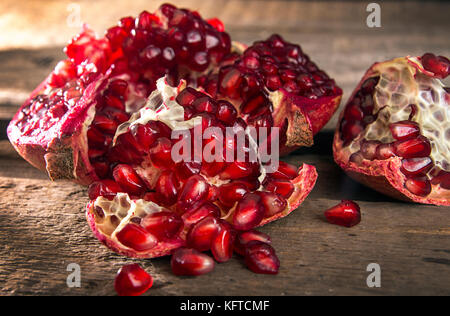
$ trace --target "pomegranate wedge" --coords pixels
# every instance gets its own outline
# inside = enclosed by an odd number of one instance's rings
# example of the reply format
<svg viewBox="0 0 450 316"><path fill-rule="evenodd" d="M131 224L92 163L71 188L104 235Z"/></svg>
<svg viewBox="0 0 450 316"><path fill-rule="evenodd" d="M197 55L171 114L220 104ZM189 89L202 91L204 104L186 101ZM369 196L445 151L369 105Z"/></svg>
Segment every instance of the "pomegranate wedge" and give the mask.
<svg viewBox="0 0 450 316"><path fill-rule="evenodd" d="M336 162L354 179L380 192L399 199L420 203L442 205L450 205L450 128L449 121L450 89L439 80L448 76L450 72L450 62L447 58L428 53L420 57L405 57L374 64L367 72L350 98L345 110L341 114L340 123L335 134L333 149Z"/></svg>

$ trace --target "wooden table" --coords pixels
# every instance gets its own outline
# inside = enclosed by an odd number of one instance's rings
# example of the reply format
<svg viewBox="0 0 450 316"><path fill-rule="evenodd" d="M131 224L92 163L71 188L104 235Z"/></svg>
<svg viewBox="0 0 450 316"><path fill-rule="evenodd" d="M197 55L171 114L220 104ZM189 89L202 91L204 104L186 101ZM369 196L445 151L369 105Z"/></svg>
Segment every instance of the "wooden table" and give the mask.
<svg viewBox="0 0 450 316"><path fill-rule="evenodd" d="M175 277L170 271L169 258L146 260L133 260L116 255L99 244L90 231L84 217L84 207L87 201L86 189L69 182L51 183L43 173L33 168L18 156L4 136L7 122L27 95L45 76L63 56L61 49L65 41L76 31L66 25L68 2L37 0L31 4L8 0L2 0L0 11L11 13L0 17L0 24L9 27L0 40L0 180L0 295L34 294L95 295L112 295L115 272L125 263L138 262L154 276L155 283L149 295L389 295L450 294L450 208L410 204L392 200L352 181L334 164L331 154L332 131L336 123L336 118L317 136L314 148L299 150L285 159L292 163L308 162L315 165L319 173L319 180L314 190L301 207L286 218L265 226L261 230L271 235L282 265L279 276L256 275L248 271L238 256L225 264L218 264L213 273L195 279ZM276 31L299 44L345 89L344 101L372 62L398 56L421 54L428 51L450 56L450 49L448 37L450 4L442 2L382 3L382 29L370 29L365 24L365 3L345 2L243 1L200 1L180 1L181 5L196 8L206 17L221 16L234 39L248 43ZM136 14L142 9L154 10L159 2L135 1L126 5L105 0L94 2L78 1L83 19L100 31L125 14ZM342 199L354 199L361 205L363 221L351 229L326 224L322 212ZM67 266L72 262L81 266L81 288L70 288L66 286ZM381 268L381 288L368 288L366 266L377 262ZM39 21L30 18L39 15Z"/></svg>

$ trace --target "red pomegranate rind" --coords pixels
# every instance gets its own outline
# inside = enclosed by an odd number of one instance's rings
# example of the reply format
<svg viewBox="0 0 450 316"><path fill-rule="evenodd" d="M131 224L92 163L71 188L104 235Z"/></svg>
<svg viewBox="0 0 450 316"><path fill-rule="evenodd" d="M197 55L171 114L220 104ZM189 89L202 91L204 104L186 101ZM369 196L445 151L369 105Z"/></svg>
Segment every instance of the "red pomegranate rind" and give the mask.
<svg viewBox="0 0 450 316"><path fill-rule="evenodd" d="M375 105L382 114L370 113L376 117L355 135L344 134L341 129L342 124L346 119L346 109L341 113L340 122L335 134L333 146L334 159L341 168L351 177L357 181L382 193L400 200L425 204L450 205L450 190L445 184L448 177L448 164L446 163L448 143L446 136L445 120L440 120L440 107L444 109L449 106L448 90L444 89L442 84L433 73L425 69L421 63L421 58L404 57L385 62L375 64L368 70L350 98L346 108L352 105L364 89L364 83L369 82L369 78L375 78L377 83L372 92L367 93L372 96L376 94ZM384 146L382 155L378 148L374 156L362 147L365 137L377 141L372 146ZM399 106L395 113L390 113L392 102L406 102L407 106ZM420 163L430 157L434 165L423 167ZM400 86L403 90L402 95L395 95L395 91ZM380 76L386 80L385 86L380 87ZM412 127L418 126L420 131L419 135ZM410 165L416 157L417 167ZM418 180L419 186L412 185L414 179ZM409 164L409 170L404 169L404 164ZM432 135L443 135L442 139ZM428 109L433 109L433 113L429 113ZM398 128L393 126L398 122ZM407 100L403 101L405 96Z"/></svg>
<svg viewBox="0 0 450 316"><path fill-rule="evenodd" d="M47 172L52 180L65 179L70 179L83 184L88 184L97 178L86 155L87 149L86 131L88 125L93 116L91 109L96 105L93 97L105 84L104 76L100 76L97 80L88 85L84 93L75 105L70 109L53 125L47 130L42 130L36 135L26 136L19 130L20 123L24 118L23 111L27 108L34 98L41 94L45 88L50 77L50 75L31 95L30 97L18 111L10 123L7 131L9 139L20 155L37 168Z"/></svg>

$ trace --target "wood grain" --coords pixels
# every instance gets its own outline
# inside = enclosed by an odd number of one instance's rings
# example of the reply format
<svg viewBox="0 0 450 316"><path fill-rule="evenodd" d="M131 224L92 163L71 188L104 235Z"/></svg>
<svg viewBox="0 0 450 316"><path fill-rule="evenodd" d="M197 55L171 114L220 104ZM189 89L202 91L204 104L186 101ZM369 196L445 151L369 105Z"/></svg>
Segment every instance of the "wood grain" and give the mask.
<svg viewBox="0 0 450 316"><path fill-rule="evenodd" d="M262 231L270 234L282 264L280 274L276 277L256 275L248 271L239 257L235 257L228 263L218 265L213 273L196 279L193 287L191 279L176 277L170 273L169 259L131 260L114 254L99 244L90 231L84 217L84 206L87 201L85 188L68 182L50 182L44 174L18 158L10 144L3 140L0 144L0 242L0 295L20 294L113 295L113 280L115 273L124 263L138 261L155 277L155 283L151 295L354 295L380 294L450 295L450 241L449 208L408 204L388 199L352 181L334 164L329 156L314 154L305 155L301 153L290 155L287 160L293 163L314 162L320 175L315 189L301 207L286 218L263 227ZM323 211L343 199L356 199L362 208L363 221L359 225L349 229L327 224L323 217ZM382 286L379 290L366 287L367 265L373 262L380 264L382 271ZM66 267L70 262L81 265L82 288L67 288L66 281L68 274Z"/></svg>
<svg viewBox="0 0 450 316"><path fill-rule="evenodd" d="M252 274L246 269L241 258L235 256L229 263L217 265L213 273L194 279L176 277L170 273L169 258L134 260L118 256L99 244L90 231L84 217L84 207L87 201L86 188L67 182L50 182L45 174L35 169L19 157L7 140L0 141L0 295L114 295L113 280L116 272L124 263L138 262L153 275L156 281L149 295L429 295L450 295L450 208L410 204L389 199L352 181L334 163L331 156L332 130L337 122L333 120L317 138L314 148L300 150L285 159L298 165L302 162L312 163L318 168L319 180L314 190L301 207L286 218L263 227L262 231L270 234L282 264L280 273L277 277ZM447 33L450 25L448 15L450 4L443 2L382 2L382 29L368 29L365 24L365 2L231 1L198 1L175 1L180 5L196 8L206 17L221 16L234 39L248 43L276 31L297 43L336 79L348 96L366 69L375 61L409 54L416 55L429 51L449 56L450 50ZM68 1L39 0L26 3L9 0L0 2L0 12L10 13L0 16L0 25L8 25L9 29L0 39L0 138L4 138L6 123L31 90L43 79L63 56L62 46L77 30L66 25ZM154 10L160 1L139 0L131 2L101 1L76 1L81 5L83 18L100 33L121 16L128 14L135 15L143 9ZM354 199L361 205L363 218L361 224L350 229L327 224L322 212L342 199ZM366 266L372 262L380 264L382 271L381 289L373 289L366 287ZM81 267L81 288L67 288L68 263L78 263Z"/></svg>

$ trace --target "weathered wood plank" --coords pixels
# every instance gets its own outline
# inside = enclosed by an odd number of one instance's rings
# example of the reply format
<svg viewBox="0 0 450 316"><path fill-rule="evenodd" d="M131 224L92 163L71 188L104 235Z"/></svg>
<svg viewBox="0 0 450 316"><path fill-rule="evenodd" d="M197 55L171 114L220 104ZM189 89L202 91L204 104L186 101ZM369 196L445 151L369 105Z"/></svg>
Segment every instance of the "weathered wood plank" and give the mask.
<svg viewBox="0 0 450 316"><path fill-rule="evenodd" d="M448 220L450 208L414 205L390 200L355 183L346 177L327 156L309 155L290 155L287 160L298 164L302 161L314 161L320 175L318 183L311 195L299 209L286 218L263 227L262 231L271 235L282 264L280 273L277 277L256 275L246 270L240 258L236 257L226 264L219 264L213 273L194 280L172 276L168 257L149 260L138 260L156 279L151 295L222 295L229 292L235 295L307 295L424 294L448 295L450 278L450 226ZM52 182L46 179L45 175L18 158L8 143L3 141L0 145L0 265L0 291L2 295L17 294L113 295L113 277L118 268L126 262L137 261L115 255L99 244L90 231L84 218L84 206L87 201L85 188L68 182ZM358 200L362 208L363 220L359 226L349 229L327 224L322 215L323 210L337 203L340 198L350 198ZM382 289L369 289L366 285L367 265L373 262L380 264L382 271ZM66 286L67 273L66 268L69 263L79 263L82 273L82 288L72 290Z"/></svg>

